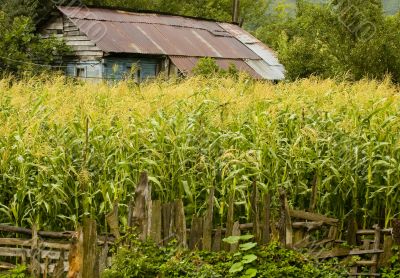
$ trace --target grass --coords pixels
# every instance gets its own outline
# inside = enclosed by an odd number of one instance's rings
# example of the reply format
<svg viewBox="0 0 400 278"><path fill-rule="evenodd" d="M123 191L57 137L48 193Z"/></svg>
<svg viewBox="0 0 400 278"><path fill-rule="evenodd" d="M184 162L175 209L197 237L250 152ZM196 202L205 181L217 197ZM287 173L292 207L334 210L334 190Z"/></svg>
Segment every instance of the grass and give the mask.
<svg viewBox="0 0 400 278"><path fill-rule="evenodd" d="M309 208L313 181L318 186L316 211L348 221L350 215L356 216L359 226L368 227L377 222L386 227L399 211L400 155L399 88L388 81L365 80L354 83L313 78L290 83L271 84L240 79L207 79L195 78L179 82L175 80L154 82L140 86L127 82L111 85L74 82L58 76L18 79L8 78L0 80L0 222L26 226L36 223L46 229L73 229L84 214L91 214L104 224L104 214L111 210L114 201L120 202L121 223L126 223L126 205L133 193L140 171L148 171L155 197L166 201L184 197L186 215L199 214L204 211L207 189L216 186L216 216L222 223L226 215L230 196L235 195L236 217L246 221L249 215L249 200L252 180L262 191L276 193L279 187L287 188L292 206L301 209Z"/></svg>

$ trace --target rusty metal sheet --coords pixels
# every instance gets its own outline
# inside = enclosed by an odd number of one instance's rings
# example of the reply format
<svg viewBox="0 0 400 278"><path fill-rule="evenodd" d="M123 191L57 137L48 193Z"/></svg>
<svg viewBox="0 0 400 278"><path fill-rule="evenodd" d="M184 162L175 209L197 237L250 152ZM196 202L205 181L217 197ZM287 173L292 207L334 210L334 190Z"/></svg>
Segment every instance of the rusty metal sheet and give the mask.
<svg viewBox="0 0 400 278"><path fill-rule="evenodd" d="M227 23L219 23L220 26L224 28L224 29L235 37L249 48L266 62L270 65L281 66L273 50L272 50L260 41L250 34L236 25Z"/></svg>
<svg viewBox="0 0 400 278"><path fill-rule="evenodd" d="M196 19L179 16L148 13L140 13L130 12L112 9L93 8L81 7L60 7L57 8L69 18L93 20L98 21L110 21L130 23L142 23L155 24L193 28L202 29L222 34L226 36L232 36L227 32L216 22Z"/></svg>
<svg viewBox="0 0 400 278"><path fill-rule="evenodd" d="M87 20L76 20L72 20L84 34L85 33L100 48L105 52L116 53L133 53L163 55L180 55L187 56L208 57L242 59L258 59L259 57L242 43L233 37L215 36L206 30L163 25L140 23L131 23L108 21L100 21L96 24L97 21Z"/></svg>
<svg viewBox="0 0 400 278"><path fill-rule="evenodd" d="M246 64L248 65L264 79L271 80L282 80L285 78L283 66L279 65L269 65L263 60L246 60Z"/></svg>
<svg viewBox="0 0 400 278"><path fill-rule="evenodd" d="M238 70L242 72L246 72L255 78L259 79L264 78L242 60L238 59L224 59L216 58L215 60L218 66L223 69L227 70L231 64L234 64ZM175 56L170 56L172 63L182 72L189 76L193 69L196 65L199 59L198 57Z"/></svg>

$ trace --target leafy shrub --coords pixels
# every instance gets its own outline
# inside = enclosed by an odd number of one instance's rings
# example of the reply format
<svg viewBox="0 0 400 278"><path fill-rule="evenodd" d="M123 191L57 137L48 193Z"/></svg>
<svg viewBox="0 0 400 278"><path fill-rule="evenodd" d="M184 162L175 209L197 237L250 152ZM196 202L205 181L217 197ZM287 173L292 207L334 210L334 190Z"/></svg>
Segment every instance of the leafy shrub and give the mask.
<svg viewBox="0 0 400 278"><path fill-rule="evenodd" d="M16 268L6 272L2 273L0 273L0 278L21 278L30 277L26 275L27 269L28 268L24 265L18 265Z"/></svg>
<svg viewBox="0 0 400 278"><path fill-rule="evenodd" d="M214 252L196 251L192 251L176 248L173 244L166 247L158 247L155 243L147 242L142 243L134 238L130 237L128 247L124 246L117 248L112 267L103 273L103 278L142 277L198 277L202 278L215 277L298 277L306 278L323 277L344 277L346 272L335 261L322 263L317 263L306 256L298 252L281 248L277 243L273 243L268 246L255 246L255 244L250 242L241 245L241 253ZM242 265L240 271L236 271L236 267Z"/></svg>
<svg viewBox="0 0 400 278"><path fill-rule="evenodd" d="M193 69L192 71L194 75L196 75L206 77L211 77L215 76L220 77L227 77L238 78L239 72L235 65L231 63L228 68L229 69L225 70L219 67L216 62L214 58L205 57L207 58L201 58Z"/></svg>

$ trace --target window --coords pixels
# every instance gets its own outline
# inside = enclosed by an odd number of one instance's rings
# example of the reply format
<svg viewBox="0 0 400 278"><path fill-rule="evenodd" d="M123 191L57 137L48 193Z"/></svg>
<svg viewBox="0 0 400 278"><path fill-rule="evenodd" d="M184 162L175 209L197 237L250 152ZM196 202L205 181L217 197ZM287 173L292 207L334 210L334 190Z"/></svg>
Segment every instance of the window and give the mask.
<svg viewBox="0 0 400 278"><path fill-rule="evenodd" d="M76 76L79 77L84 78L86 77L85 68L81 67L78 67L76 70Z"/></svg>

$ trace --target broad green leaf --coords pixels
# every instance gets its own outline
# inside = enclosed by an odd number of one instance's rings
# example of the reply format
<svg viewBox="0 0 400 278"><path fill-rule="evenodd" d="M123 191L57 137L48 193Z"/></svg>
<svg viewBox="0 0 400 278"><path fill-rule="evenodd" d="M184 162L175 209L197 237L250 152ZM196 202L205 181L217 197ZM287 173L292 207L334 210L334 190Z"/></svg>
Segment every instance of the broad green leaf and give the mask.
<svg viewBox="0 0 400 278"><path fill-rule="evenodd" d="M238 262L238 263L233 264L230 269L229 272L230 273L234 273L239 272L243 270L243 264L242 262Z"/></svg>
<svg viewBox="0 0 400 278"><path fill-rule="evenodd" d="M244 241L254 238L254 235L242 235L241 237L240 235L240 240L244 240Z"/></svg>
<svg viewBox="0 0 400 278"><path fill-rule="evenodd" d="M257 260L258 257L256 255L252 254L247 254L249 255L245 255L242 259L242 263L245 264L247 264L252 262L256 260Z"/></svg>
<svg viewBox="0 0 400 278"><path fill-rule="evenodd" d="M250 242L248 243L240 244L239 246L240 250L244 251L249 250L253 248L258 244L256 243Z"/></svg>
<svg viewBox="0 0 400 278"><path fill-rule="evenodd" d="M240 236L231 236L227 238L222 239L224 240L223 241L229 244L235 244L239 242L240 238Z"/></svg>
<svg viewBox="0 0 400 278"><path fill-rule="evenodd" d="M256 277L257 273L257 269L251 268L249 269L247 269L245 273L245 277L247 278L251 278Z"/></svg>

